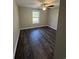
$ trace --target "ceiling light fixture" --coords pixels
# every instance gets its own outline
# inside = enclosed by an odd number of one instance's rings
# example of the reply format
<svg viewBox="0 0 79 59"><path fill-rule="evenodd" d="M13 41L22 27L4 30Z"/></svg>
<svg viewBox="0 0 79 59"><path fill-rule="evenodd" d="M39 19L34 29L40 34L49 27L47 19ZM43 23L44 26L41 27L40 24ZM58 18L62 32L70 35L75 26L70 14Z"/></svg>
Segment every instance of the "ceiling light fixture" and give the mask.
<svg viewBox="0 0 79 59"><path fill-rule="evenodd" d="M43 7L43 11L47 10L46 9L46 7Z"/></svg>
<svg viewBox="0 0 79 59"><path fill-rule="evenodd" d="M42 10L45 11L46 10L46 6L44 5L43 4Z"/></svg>

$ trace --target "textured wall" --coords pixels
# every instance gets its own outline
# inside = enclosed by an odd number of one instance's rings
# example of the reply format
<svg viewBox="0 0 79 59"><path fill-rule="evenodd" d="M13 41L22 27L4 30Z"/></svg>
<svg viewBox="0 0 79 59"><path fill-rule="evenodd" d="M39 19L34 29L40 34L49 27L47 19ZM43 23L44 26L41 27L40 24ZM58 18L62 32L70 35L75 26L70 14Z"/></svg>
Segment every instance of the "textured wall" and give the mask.
<svg viewBox="0 0 79 59"><path fill-rule="evenodd" d="M58 20L59 8L60 7L56 7L54 8L48 9L48 21L49 27L50 25L53 29L57 30Z"/></svg>
<svg viewBox="0 0 79 59"><path fill-rule="evenodd" d="M39 10L40 12L40 20L39 18L40 22L39 24L33 24L32 21L32 11L34 10L38 10L36 9L31 8L19 7L19 11L20 19L20 28L22 28L33 27L38 26L47 25L47 16L46 12L47 14L46 10L45 12L41 10Z"/></svg>

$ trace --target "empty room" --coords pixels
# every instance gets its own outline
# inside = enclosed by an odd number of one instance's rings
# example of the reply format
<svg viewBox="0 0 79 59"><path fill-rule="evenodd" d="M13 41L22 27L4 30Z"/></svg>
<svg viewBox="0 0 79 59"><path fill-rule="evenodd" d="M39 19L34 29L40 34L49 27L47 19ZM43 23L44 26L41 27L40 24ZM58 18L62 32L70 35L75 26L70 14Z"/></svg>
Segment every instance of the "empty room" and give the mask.
<svg viewBox="0 0 79 59"><path fill-rule="evenodd" d="M65 35L66 37L65 30L65 7L66 9L65 2L66 4L65 0L13 0L13 56L14 54L13 58L16 59L65 59L66 57L66 50L65 52L66 47L65 45L66 43L65 38L66 40Z"/></svg>

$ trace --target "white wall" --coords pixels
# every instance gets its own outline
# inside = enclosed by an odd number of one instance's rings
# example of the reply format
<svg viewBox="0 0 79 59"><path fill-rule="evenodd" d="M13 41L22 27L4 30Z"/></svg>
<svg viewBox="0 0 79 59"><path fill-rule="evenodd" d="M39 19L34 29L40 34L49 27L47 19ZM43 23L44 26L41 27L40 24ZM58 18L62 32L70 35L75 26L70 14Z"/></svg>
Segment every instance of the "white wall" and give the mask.
<svg viewBox="0 0 79 59"><path fill-rule="evenodd" d="M53 7L55 8L48 9L48 25L54 29L57 30L58 18L59 11L59 7Z"/></svg>
<svg viewBox="0 0 79 59"><path fill-rule="evenodd" d="M15 1L13 0L13 54L15 55L16 48L19 35L19 19L18 12L18 8Z"/></svg>
<svg viewBox="0 0 79 59"><path fill-rule="evenodd" d="M40 22L39 24L33 24L32 21L32 11L34 10L38 10L36 9L30 8L26 7L28 8L23 7L19 7L19 11L20 19L20 28L24 28L33 27L40 26L47 25L47 12L45 11L39 10L40 12L40 20L39 18Z"/></svg>

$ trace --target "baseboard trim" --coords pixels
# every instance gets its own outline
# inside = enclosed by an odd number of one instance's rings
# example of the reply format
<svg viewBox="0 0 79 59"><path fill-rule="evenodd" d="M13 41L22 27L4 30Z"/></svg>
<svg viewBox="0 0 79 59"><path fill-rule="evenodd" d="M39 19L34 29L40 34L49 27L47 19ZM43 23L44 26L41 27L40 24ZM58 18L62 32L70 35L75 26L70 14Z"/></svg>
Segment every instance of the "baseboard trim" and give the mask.
<svg viewBox="0 0 79 59"><path fill-rule="evenodd" d="M47 26L55 30L56 31L58 30L54 28L53 27L49 25Z"/></svg>
<svg viewBox="0 0 79 59"><path fill-rule="evenodd" d="M38 26L32 27L20 28L20 30L29 29L40 27L49 26L47 25L41 25L43 26Z"/></svg>
<svg viewBox="0 0 79 59"><path fill-rule="evenodd" d="M43 27L47 26L55 30L55 31L57 30L52 27L53 26L47 25L44 25L40 26L30 27L20 28L20 30L30 29L39 27Z"/></svg>

